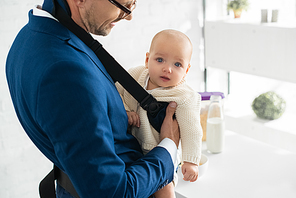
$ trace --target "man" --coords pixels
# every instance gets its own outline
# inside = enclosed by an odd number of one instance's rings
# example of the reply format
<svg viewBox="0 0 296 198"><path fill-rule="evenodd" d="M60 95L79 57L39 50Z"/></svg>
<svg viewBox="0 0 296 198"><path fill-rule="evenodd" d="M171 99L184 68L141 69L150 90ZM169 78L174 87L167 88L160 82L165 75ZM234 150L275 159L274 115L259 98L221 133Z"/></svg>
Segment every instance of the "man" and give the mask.
<svg viewBox="0 0 296 198"><path fill-rule="evenodd" d="M116 23L122 19L131 20L132 16L131 12L135 7L135 0L45 0L41 8L35 8L29 12L29 22L19 33L14 42L7 58L6 70L8 83L13 103L18 117L25 131L40 151L60 169L68 175L79 196L88 198L99 197L148 197L173 180L173 164L179 138L179 132L177 122L172 119L177 103L172 102L167 109L167 115L163 123L160 135L163 142L144 157L136 140L127 132L128 122L126 113L120 97L111 78L100 61L91 49L86 46L82 41L55 19L52 15L54 8L53 1L57 1L76 23L87 32L103 36L107 36ZM72 197L58 182L57 197Z"/></svg>

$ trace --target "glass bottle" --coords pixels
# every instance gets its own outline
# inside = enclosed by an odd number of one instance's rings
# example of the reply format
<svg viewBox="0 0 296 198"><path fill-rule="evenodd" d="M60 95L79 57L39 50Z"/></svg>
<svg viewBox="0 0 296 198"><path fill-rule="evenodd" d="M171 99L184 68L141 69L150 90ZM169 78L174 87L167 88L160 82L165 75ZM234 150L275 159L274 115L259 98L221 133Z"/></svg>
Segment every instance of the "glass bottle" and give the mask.
<svg viewBox="0 0 296 198"><path fill-rule="evenodd" d="M207 130L206 134L207 138L206 140L207 148L208 152L213 153L219 153L223 151L225 139L224 136L225 125L224 121L223 108L222 100L221 96L217 95L212 95L210 99L210 103L208 112L207 125Z"/></svg>

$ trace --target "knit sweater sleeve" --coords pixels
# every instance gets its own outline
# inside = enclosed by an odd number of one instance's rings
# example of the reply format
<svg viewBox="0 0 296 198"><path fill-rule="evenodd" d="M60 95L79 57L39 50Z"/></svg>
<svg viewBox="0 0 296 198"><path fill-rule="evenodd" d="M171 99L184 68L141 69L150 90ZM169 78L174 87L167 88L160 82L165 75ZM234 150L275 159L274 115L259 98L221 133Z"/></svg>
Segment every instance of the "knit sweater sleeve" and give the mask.
<svg viewBox="0 0 296 198"><path fill-rule="evenodd" d="M182 153L182 161L190 162L198 165L200 161L201 156L202 138L202 130L200 122L200 114L201 96L195 91L191 92L191 96L186 98L183 102L179 103L176 112L176 117L180 128L180 132Z"/></svg>

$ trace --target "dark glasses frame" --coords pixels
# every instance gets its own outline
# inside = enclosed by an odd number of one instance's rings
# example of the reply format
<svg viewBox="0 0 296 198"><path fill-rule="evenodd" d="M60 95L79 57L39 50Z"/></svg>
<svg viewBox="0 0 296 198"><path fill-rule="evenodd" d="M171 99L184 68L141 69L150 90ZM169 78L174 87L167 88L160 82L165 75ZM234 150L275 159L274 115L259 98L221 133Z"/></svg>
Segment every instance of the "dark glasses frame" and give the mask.
<svg viewBox="0 0 296 198"><path fill-rule="evenodd" d="M131 14L132 11L130 9L116 1L117 0L107 0L110 2L114 5L120 9L128 15Z"/></svg>

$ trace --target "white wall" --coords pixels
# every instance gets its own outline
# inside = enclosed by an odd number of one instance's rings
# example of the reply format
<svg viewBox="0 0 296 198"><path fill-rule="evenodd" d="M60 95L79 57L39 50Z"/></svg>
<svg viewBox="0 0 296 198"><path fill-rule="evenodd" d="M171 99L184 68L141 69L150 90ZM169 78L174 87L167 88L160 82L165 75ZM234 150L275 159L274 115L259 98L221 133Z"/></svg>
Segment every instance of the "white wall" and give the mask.
<svg viewBox="0 0 296 198"><path fill-rule="evenodd" d="M138 0L137 7L133 14L134 17L132 21L123 21L117 24L108 37L96 37L126 69L136 66L144 64L145 54L149 49L151 40L156 33L164 29L170 28L179 30L185 33L192 41L194 50L191 62L192 66L188 74L187 82L195 89L201 91L202 88L201 83L203 80L203 66L201 63L200 55L201 41L202 9L202 0L155 0L151 1L147 0Z"/></svg>
<svg viewBox="0 0 296 198"><path fill-rule="evenodd" d="M6 82L5 73L5 63L7 54L13 40L20 29L28 20L28 12L34 5L41 4L43 0L1 0L0 15L0 99L0 184L0 197L7 198L17 198L15 197L30 198L39 197L38 192L38 186L39 182L52 167L51 163L43 156L31 142L21 127L16 117L10 98ZM134 13L134 19L129 22L124 22L118 23L107 38L97 37L104 45L125 68L144 64L145 53L149 48L150 41L155 33L163 29L172 28L182 31L188 35L193 43L194 49L194 53L192 57L192 67L188 77L189 84L195 89L203 92L201 84L203 80L202 67L200 55L201 42L201 30L200 26L202 18L202 13L201 0L138 0L138 6Z"/></svg>
<svg viewBox="0 0 296 198"><path fill-rule="evenodd" d="M29 198L30 197L38 197L38 182L52 166L42 155L31 142L22 129L15 115L10 98L6 82L5 73L5 63L7 54L12 42L18 31L27 21L27 12L32 6L41 2L41 0L28 0L24 1L14 0L1 0L0 13L0 68L1 66L0 75L0 179L0 197L6 198L21 197Z"/></svg>

